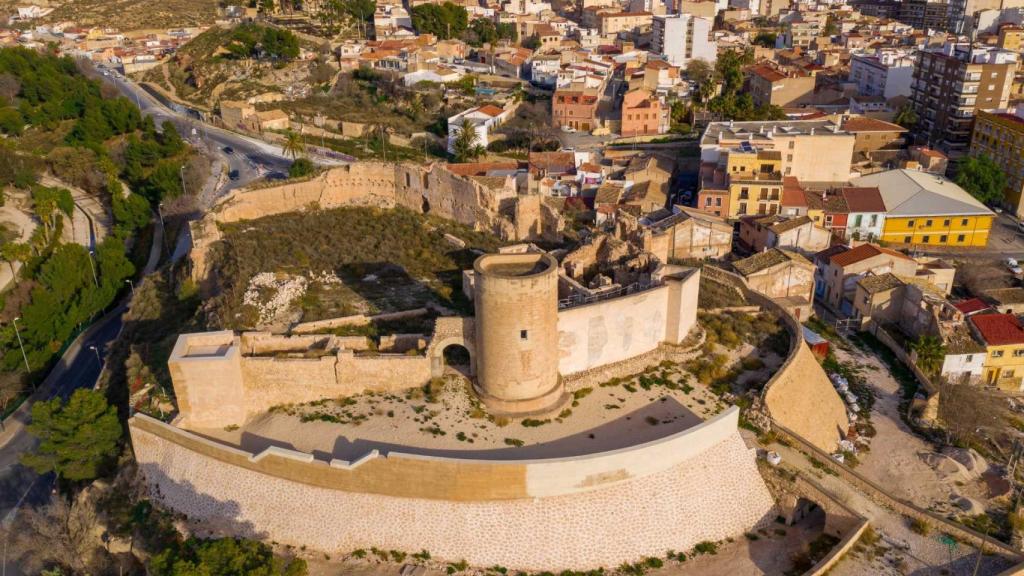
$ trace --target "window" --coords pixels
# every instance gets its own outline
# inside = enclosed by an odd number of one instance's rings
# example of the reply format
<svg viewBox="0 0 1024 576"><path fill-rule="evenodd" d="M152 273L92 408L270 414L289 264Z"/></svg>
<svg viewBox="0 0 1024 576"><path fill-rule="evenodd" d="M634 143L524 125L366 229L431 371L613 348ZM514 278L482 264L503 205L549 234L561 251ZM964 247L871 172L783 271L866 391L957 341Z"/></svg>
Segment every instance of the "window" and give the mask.
<svg viewBox="0 0 1024 576"><path fill-rule="evenodd" d="M791 150L795 148L795 140L790 140L788 144L788 148Z"/></svg>
<svg viewBox="0 0 1024 576"><path fill-rule="evenodd" d="M931 227L933 221L930 219L929 219L925 221L925 227Z"/></svg>
<svg viewBox="0 0 1024 576"><path fill-rule="evenodd" d="M863 216L861 215L857 215L855 219L854 226L859 228L862 224Z"/></svg>
<svg viewBox="0 0 1024 576"><path fill-rule="evenodd" d="M715 200L715 204L716 206L720 206L722 205L722 201L721 197L717 197Z"/></svg>
<svg viewBox="0 0 1024 576"><path fill-rule="evenodd" d="M947 227L951 225L951 220L949 219L945 219L942 226Z"/></svg>
<svg viewBox="0 0 1024 576"><path fill-rule="evenodd" d="M968 218L967 220L966 218L961 220L961 225L963 226L967 226L968 224Z"/></svg>
<svg viewBox="0 0 1024 576"><path fill-rule="evenodd" d="M973 354L970 354L966 355L966 362L972 362L973 360Z"/></svg>
<svg viewBox="0 0 1024 576"><path fill-rule="evenodd" d="M912 237L910 236L905 236L903 242L905 244L910 244L912 240Z"/></svg>
<svg viewBox="0 0 1024 576"><path fill-rule="evenodd" d="M945 235L941 235L940 238L940 243L945 243L948 241L948 237Z"/></svg>
<svg viewBox="0 0 1024 576"><path fill-rule="evenodd" d="M1003 351L1001 350L996 350L992 351L991 356L994 358L999 358L1003 357Z"/></svg>
<svg viewBox="0 0 1024 576"><path fill-rule="evenodd" d="M877 226L878 220L878 215L876 214L871 216L870 222L870 226L875 227L873 226Z"/></svg>
<svg viewBox="0 0 1024 576"><path fill-rule="evenodd" d="M965 240L965 235L961 234L957 236L957 242L959 243L963 243Z"/></svg>
<svg viewBox="0 0 1024 576"><path fill-rule="evenodd" d="M1012 370L1005 370L1002 374L1003 379L1004 378L1013 378L1016 371Z"/></svg>
<svg viewBox="0 0 1024 576"><path fill-rule="evenodd" d="M520 330L520 339L524 341L528 339L528 331L526 330Z"/></svg>
<svg viewBox="0 0 1024 576"><path fill-rule="evenodd" d="M913 227L915 226L915 220L910 220L907 222L907 226L912 228Z"/></svg>
<svg viewBox="0 0 1024 576"><path fill-rule="evenodd" d="M929 235L925 235L922 240L924 244L925 243L926 244L930 242L930 237Z"/></svg>
<svg viewBox="0 0 1024 576"><path fill-rule="evenodd" d="M1013 356L1016 357L1024 357L1024 349L1015 349L1013 352Z"/></svg>

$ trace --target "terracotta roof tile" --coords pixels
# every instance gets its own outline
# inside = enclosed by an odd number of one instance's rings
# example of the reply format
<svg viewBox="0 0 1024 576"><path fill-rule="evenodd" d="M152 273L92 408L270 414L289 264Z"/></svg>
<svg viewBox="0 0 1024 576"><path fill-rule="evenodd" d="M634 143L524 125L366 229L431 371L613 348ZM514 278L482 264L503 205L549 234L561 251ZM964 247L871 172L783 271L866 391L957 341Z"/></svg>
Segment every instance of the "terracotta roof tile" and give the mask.
<svg viewBox="0 0 1024 576"><path fill-rule="evenodd" d="M904 259L911 260L908 256L896 251L872 244L864 244L849 250L833 255L829 259L829 263L842 267L850 265L878 255L887 255Z"/></svg>
<svg viewBox="0 0 1024 576"><path fill-rule="evenodd" d="M1024 331L1014 314L981 314L970 318L987 345L994 345L1024 344Z"/></svg>

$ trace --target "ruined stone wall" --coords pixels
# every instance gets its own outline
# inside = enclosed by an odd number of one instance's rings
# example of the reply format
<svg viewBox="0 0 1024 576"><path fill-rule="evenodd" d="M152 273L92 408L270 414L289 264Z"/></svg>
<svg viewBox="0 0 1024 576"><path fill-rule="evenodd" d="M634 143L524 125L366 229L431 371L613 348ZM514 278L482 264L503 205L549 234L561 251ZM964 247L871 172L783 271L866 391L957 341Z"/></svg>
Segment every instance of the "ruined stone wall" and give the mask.
<svg viewBox="0 0 1024 576"><path fill-rule="evenodd" d="M734 408L703 425L660 440L622 450L562 459L518 461L470 460L374 452L357 462L320 462L311 455L275 448L258 455L227 447L142 416L132 418L129 427L140 468L155 497L202 527L217 533L265 539L335 554L373 547L408 551L429 550L435 557L452 560L463 559L474 565L553 570L611 567L646 556L662 556L667 549L688 549L701 541L735 537L774 518L774 502L758 472L754 452L745 446L736 429L738 411Z"/></svg>
<svg viewBox="0 0 1024 576"><path fill-rule="evenodd" d="M322 209L350 206L402 207L452 220L481 231L492 232L504 240L558 240L565 224L560 215L542 203L540 197L518 196L514 177L485 185L471 178L458 175L448 170L446 164L436 163L426 166L410 163L359 162L328 170L308 179L277 184L261 184L232 191L204 218L190 224L193 242L191 254L193 279L206 289L209 276L208 254L212 245L222 237L216 225L318 207Z"/></svg>
<svg viewBox="0 0 1024 576"><path fill-rule="evenodd" d="M565 309L558 311L558 327L559 373L568 375L590 369L601 365L614 363L652 350L665 340L669 290L666 285L629 295Z"/></svg>
<svg viewBox="0 0 1024 576"><path fill-rule="evenodd" d="M565 376L643 355L657 348L663 342L677 344L687 337L696 323L697 295L700 273L695 271L679 273L677 277L666 278L665 284L642 292L558 310L559 352L559 372Z"/></svg>

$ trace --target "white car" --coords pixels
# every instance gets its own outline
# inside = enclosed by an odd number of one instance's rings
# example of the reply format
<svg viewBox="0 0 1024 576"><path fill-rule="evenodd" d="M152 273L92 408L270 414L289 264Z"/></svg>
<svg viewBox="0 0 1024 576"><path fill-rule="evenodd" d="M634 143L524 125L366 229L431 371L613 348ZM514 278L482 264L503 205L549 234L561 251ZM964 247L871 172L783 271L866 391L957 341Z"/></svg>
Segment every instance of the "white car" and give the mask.
<svg viewBox="0 0 1024 576"><path fill-rule="evenodd" d="M575 129L569 126L562 126L561 128L563 132L570 133L575 133L576 131Z"/></svg>
<svg viewBox="0 0 1024 576"><path fill-rule="evenodd" d="M1017 267L1019 264L1017 260L1015 258L1011 257L1007 257L1005 261L1006 265L1009 267Z"/></svg>

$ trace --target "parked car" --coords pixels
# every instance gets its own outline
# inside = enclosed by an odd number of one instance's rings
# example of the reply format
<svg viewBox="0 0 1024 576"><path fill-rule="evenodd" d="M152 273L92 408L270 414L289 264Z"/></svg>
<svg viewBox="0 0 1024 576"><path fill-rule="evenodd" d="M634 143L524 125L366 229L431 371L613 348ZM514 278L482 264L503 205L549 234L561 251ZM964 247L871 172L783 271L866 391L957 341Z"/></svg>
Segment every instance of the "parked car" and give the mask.
<svg viewBox="0 0 1024 576"><path fill-rule="evenodd" d="M224 153L228 155L232 155L234 152L233 148L230 146L226 146L222 149Z"/></svg>
<svg viewBox="0 0 1024 576"><path fill-rule="evenodd" d="M239 180L240 174L239 176L239 172L236 168L236 170L231 170L228 175L230 180L235 181Z"/></svg>
<svg viewBox="0 0 1024 576"><path fill-rule="evenodd" d="M1022 270L1019 265L1018 261L1015 258L1009 257L1004 261L1008 270L1014 275L1020 277L1022 274Z"/></svg>

